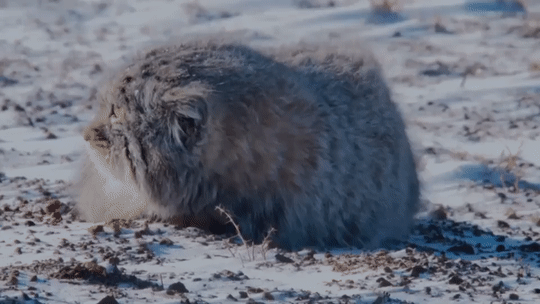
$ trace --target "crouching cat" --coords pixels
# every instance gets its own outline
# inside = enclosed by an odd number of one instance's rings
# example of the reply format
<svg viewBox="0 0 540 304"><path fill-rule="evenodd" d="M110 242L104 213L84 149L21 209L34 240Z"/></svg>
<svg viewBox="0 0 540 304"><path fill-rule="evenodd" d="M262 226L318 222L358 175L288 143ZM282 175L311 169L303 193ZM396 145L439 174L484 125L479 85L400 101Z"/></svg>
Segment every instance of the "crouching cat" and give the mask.
<svg viewBox="0 0 540 304"><path fill-rule="evenodd" d="M246 46L206 41L156 48L137 58L101 92L99 113L83 134L89 145L88 161L81 175L79 208L87 219L95 221L134 216L146 210L166 218L175 218L182 226L197 226L216 232L228 230L226 218L214 209L220 205L230 211L245 238L260 242L271 227L276 229L273 239L278 245L286 249L344 247L373 248L407 236L419 203L419 185L413 157L401 115L393 102L377 63L368 55L316 47L299 47L260 52Z"/></svg>

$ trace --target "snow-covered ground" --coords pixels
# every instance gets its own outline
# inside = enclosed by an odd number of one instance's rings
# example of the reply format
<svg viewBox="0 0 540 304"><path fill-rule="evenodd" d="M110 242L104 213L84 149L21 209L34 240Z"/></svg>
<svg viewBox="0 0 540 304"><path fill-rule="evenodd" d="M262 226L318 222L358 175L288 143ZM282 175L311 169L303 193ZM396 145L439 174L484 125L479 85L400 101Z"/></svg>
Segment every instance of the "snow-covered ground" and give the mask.
<svg viewBox="0 0 540 304"><path fill-rule="evenodd" d="M119 303L209 303L240 302L366 303L510 303L540 303L540 1L454 0L402 0L398 13L374 14L368 0L203 0L195 1L151 0L0 0L0 303L97 303L109 295ZM83 153L81 131L95 113L95 94L108 72L141 49L186 35L194 36L213 33L232 34L256 48L303 41L353 45L359 43L372 49L382 64L395 99L404 114L417 159L425 205L407 246L385 251L336 250L329 252L283 252L272 249L262 252L260 246L248 250L237 243L190 228L182 229L150 220L118 221L105 225L102 233L96 224L80 222L71 211L70 184ZM115 303L110 297L99 303Z"/></svg>

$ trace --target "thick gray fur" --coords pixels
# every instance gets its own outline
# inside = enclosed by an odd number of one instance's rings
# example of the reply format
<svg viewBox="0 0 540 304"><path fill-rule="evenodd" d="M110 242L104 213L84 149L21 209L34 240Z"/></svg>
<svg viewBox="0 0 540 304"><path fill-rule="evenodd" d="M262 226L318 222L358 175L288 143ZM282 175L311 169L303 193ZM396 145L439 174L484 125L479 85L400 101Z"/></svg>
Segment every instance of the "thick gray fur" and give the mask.
<svg viewBox="0 0 540 304"><path fill-rule="evenodd" d="M173 215L222 220L213 210L220 205L231 211L245 238L260 242L272 226L278 231L273 238L280 247L291 249L344 247L375 248L407 236L419 203L419 183L404 123L378 67L370 54L306 46L259 52L245 46L207 41L157 48L138 58L109 84L101 95L100 113L84 134L91 146L113 171L128 174L141 197L148 200L149 210L166 217ZM84 169L82 187L86 190L80 201L82 210L97 202L91 195L93 169ZM96 189L96 196L102 199L108 197ZM93 159L87 167L98 166Z"/></svg>

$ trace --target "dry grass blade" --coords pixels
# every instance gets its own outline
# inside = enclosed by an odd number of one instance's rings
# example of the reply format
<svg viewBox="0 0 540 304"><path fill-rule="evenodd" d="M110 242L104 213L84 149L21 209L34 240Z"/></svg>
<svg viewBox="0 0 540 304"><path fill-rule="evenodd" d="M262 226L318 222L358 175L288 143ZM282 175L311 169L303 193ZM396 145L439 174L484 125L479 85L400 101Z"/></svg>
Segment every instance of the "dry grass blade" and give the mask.
<svg viewBox="0 0 540 304"><path fill-rule="evenodd" d="M241 240L243 245L245 246L249 261L255 260L255 250L257 246L250 240L246 241L242 235L238 224L234 222L233 218L230 212L221 206L217 206L215 209L223 215L225 215L228 219L228 223L231 223L234 227L237 234L236 234ZM268 232L263 241L260 245L260 251L265 261L266 259L266 253L267 253L271 243L271 237L277 230L272 227ZM229 245L225 245L233 257L236 256ZM241 254L240 257L243 261Z"/></svg>
<svg viewBox="0 0 540 304"><path fill-rule="evenodd" d="M238 225L233 219L229 211L225 209L221 206L216 206L216 208L215 209L223 215L225 215L228 219L228 223L231 223L234 227L238 237L240 238L245 247L248 254L248 257L251 262L255 258L253 254L250 255L249 245L248 244L241 234L240 229Z"/></svg>
<svg viewBox="0 0 540 304"><path fill-rule="evenodd" d="M507 172L509 173L513 173L515 177L514 185L516 192L519 191L519 182L523 176L523 170L519 169L518 163L519 155L521 154L523 145L523 140L520 144L516 153L512 153L508 145L506 148L509 154L508 156L505 155L505 151L502 151L501 154L498 166L501 172L500 175L502 186L505 187L506 181L504 176Z"/></svg>

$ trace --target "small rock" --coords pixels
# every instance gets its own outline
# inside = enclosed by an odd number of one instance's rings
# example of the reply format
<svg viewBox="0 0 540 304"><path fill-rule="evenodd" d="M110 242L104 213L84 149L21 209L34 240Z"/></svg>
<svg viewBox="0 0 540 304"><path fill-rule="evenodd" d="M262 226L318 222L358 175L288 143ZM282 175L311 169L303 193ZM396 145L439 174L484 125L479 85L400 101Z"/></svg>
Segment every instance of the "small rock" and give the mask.
<svg viewBox="0 0 540 304"><path fill-rule="evenodd" d="M53 133L49 131L47 131L46 134L46 139L57 139L57 136Z"/></svg>
<svg viewBox="0 0 540 304"><path fill-rule="evenodd" d="M34 275L30 278L30 282L34 282L38 281L38 277L35 275Z"/></svg>
<svg viewBox="0 0 540 304"><path fill-rule="evenodd" d="M170 296L172 296L176 294L176 292L172 290L166 290L166 294Z"/></svg>
<svg viewBox="0 0 540 304"><path fill-rule="evenodd" d="M249 298L248 297L248 293L244 291L239 291L239 295L241 299Z"/></svg>
<svg viewBox="0 0 540 304"><path fill-rule="evenodd" d="M381 277L382 278L380 278L375 281L379 283L379 287L384 287L393 286L392 283L391 283L387 280L386 279Z"/></svg>
<svg viewBox="0 0 540 304"><path fill-rule="evenodd" d="M228 300L236 301L234 302L238 301L235 297L230 294L226 297Z"/></svg>
<svg viewBox="0 0 540 304"><path fill-rule="evenodd" d="M97 304L119 304L113 296L106 296L106 297L100 300Z"/></svg>
<svg viewBox="0 0 540 304"><path fill-rule="evenodd" d="M518 215L514 212L512 212L508 215L507 219L515 219L513 220L517 219L519 219L522 217L516 216Z"/></svg>
<svg viewBox="0 0 540 304"><path fill-rule="evenodd" d="M453 275L449 282L449 284L459 285L463 282L463 278L462 280L458 275Z"/></svg>
<svg viewBox="0 0 540 304"><path fill-rule="evenodd" d="M506 229L504 228L510 228L510 226L507 222L500 220L497 221L497 226L500 228Z"/></svg>
<svg viewBox="0 0 540 304"><path fill-rule="evenodd" d="M450 247L447 251L449 252L458 253L463 253L472 255L475 254L474 247L468 244L463 244L461 245L454 246Z"/></svg>
<svg viewBox="0 0 540 304"><path fill-rule="evenodd" d="M114 265L118 265L120 263L120 259L117 257L113 257L109 258L109 264Z"/></svg>
<svg viewBox="0 0 540 304"><path fill-rule="evenodd" d="M274 296L269 292L264 292L263 297L267 300L273 301L274 300Z"/></svg>
<svg viewBox="0 0 540 304"><path fill-rule="evenodd" d="M21 291L21 296L23 300L28 301L32 299L25 293Z"/></svg>
<svg viewBox="0 0 540 304"><path fill-rule="evenodd" d="M106 277L107 275L105 267L101 266L95 262L94 261L91 261L83 263L83 265L88 271L89 272L97 276Z"/></svg>
<svg viewBox="0 0 540 304"><path fill-rule="evenodd" d="M14 253L19 255L22 254L22 250L21 247L17 247L14 252L16 252Z"/></svg>
<svg viewBox="0 0 540 304"><path fill-rule="evenodd" d="M492 291L495 293L505 289L505 286L503 282L501 280L499 283L493 286L492 287Z"/></svg>
<svg viewBox="0 0 540 304"><path fill-rule="evenodd" d="M436 155L437 153L435 149L436 148L431 147L429 147L425 149L424 152L424 153L429 154ZM439 209L443 206L439 206L439 208L437 209Z"/></svg>
<svg viewBox="0 0 540 304"><path fill-rule="evenodd" d="M163 238L159 243L161 245L163 245L170 246L174 244L171 240L167 238Z"/></svg>
<svg viewBox="0 0 540 304"><path fill-rule="evenodd" d="M291 259L281 254L276 254L275 257L277 261L284 263L294 263L294 260Z"/></svg>
<svg viewBox="0 0 540 304"><path fill-rule="evenodd" d="M426 272L426 269L423 267L419 265L418 265L414 267L413 268L411 271L411 276L414 277L419 277L420 274Z"/></svg>
<svg viewBox="0 0 540 304"><path fill-rule="evenodd" d="M528 244L519 246L520 250L524 252L540 252L540 244L536 242L535 242Z"/></svg>
<svg viewBox="0 0 540 304"><path fill-rule="evenodd" d="M167 291L173 291L179 293L185 293L189 292L183 283L179 282L177 282L172 284L168 287Z"/></svg>
<svg viewBox="0 0 540 304"><path fill-rule="evenodd" d="M517 294L513 293L512 292L509 296L509 299L512 300L519 300L519 296Z"/></svg>
<svg viewBox="0 0 540 304"><path fill-rule="evenodd" d="M114 232L114 236L118 237L121 233L121 227L119 222L118 221L114 221L112 224L112 227Z"/></svg>
<svg viewBox="0 0 540 304"><path fill-rule="evenodd" d="M486 217L485 213L479 212L475 212L475 216L480 218L483 219L487 219L487 215Z"/></svg>
<svg viewBox="0 0 540 304"><path fill-rule="evenodd" d="M51 217L53 218L55 222L61 221L62 219L61 213L57 211L58 212L54 212Z"/></svg>
<svg viewBox="0 0 540 304"><path fill-rule="evenodd" d="M0 76L0 87L5 87L14 85L18 83L19 81L15 79L9 78L4 76Z"/></svg>
<svg viewBox="0 0 540 304"><path fill-rule="evenodd" d="M104 231L104 229L103 225L95 225L97 226L93 226L89 228L88 229L88 230L91 234L95 236L96 235L99 233Z"/></svg>
<svg viewBox="0 0 540 304"><path fill-rule="evenodd" d="M247 288L249 293L260 293L264 292L264 290L260 288L253 287L249 287L249 285Z"/></svg>

